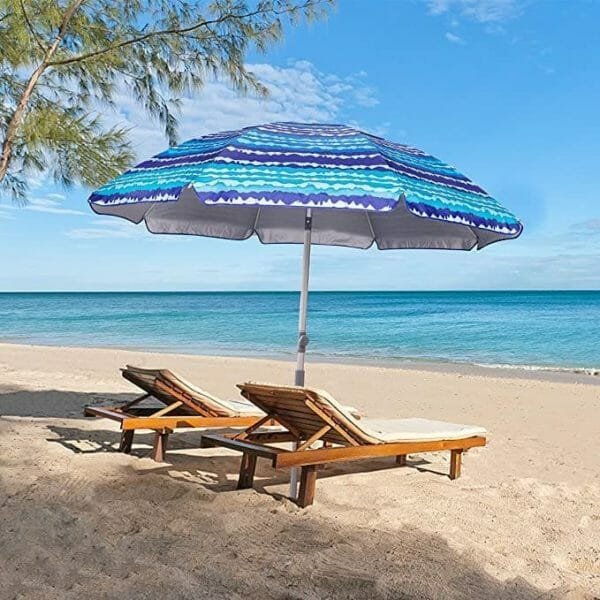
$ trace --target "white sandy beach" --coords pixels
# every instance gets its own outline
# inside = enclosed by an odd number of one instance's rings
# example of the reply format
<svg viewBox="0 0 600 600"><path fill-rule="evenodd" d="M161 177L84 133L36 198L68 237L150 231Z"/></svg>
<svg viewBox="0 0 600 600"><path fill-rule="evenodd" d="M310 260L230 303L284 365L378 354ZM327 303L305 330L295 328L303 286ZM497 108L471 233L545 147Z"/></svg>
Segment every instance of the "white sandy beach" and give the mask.
<svg viewBox="0 0 600 600"><path fill-rule="evenodd" d="M480 425L489 429L489 446L471 450L464 458L462 478L449 481L447 454L410 455L408 468L395 468L391 459L339 464L320 471L315 504L303 511L286 499L288 473L259 465L256 490L235 491L240 455L225 450L197 449L198 431L173 434L166 465L149 460L151 434L139 433L131 456L115 452L119 436L117 423L81 417L84 404L100 401L119 401L136 394L136 389L120 377L118 369L126 363L171 368L217 394L236 397L234 384L248 379L289 383L294 367L289 363L252 359L198 357L96 349L52 348L3 344L0 349L0 598L64 599L77 598L275 598L284 599L363 598L511 598L592 598L600 595L600 386L528 379L354 365L308 364L308 381L374 417L423 417Z"/></svg>

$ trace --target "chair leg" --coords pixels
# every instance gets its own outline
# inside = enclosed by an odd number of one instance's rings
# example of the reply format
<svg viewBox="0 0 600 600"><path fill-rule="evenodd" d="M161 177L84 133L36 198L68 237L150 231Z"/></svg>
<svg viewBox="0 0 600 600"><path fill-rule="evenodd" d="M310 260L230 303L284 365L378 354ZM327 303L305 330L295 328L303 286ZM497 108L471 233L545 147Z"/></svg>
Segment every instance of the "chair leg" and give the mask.
<svg viewBox="0 0 600 600"><path fill-rule="evenodd" d="M255 454L243 453L240 469L237 489L245 489L252 488L256 465L257 456Z"/></svg>
<svg viewBox="0 0 600 600"><path fill-rule="evenodd" d="M157 431L155 435L153 447L153 459L157 462L165 462L165 456L169 433L167 432Z"/></svg>
<svg viewBox="0 0 600 600"><path fill-rule="evenodd" d="M297 502L300 507L303 508L313 504L315 493L317 474L317 465L307 465L302 467L301 472L299 493Z"/></svg>
<svg viewBox="0 0 600 600"><path fill-rule="evenodd" d="M396 464L399 466L406 466L406 455L397 455L396 458Z"/></svg>
<svg viewBox="0 0 600 600"><path fill-rule="evenodd" d="M461 472L461 468L462 448L457 450L451 450L450 467L450 479L454 480L460 477Z"/></svg>
<svg viewBox="0 0 600 600"><path fill-rule="evenodd" d="M119 447L119 451L128 454L131 452L132 445L134 433L134 430L124 430L121 434L120 442Z"/></svg>

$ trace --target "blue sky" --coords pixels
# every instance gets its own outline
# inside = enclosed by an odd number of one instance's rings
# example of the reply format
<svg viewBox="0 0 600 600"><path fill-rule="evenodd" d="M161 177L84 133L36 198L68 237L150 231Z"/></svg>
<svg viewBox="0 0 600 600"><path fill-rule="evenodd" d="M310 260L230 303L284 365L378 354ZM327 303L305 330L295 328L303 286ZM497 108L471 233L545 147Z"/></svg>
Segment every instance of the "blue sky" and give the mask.
<svg viewBox="0 0 600 600"><path fill-rule="evenodd" d="M600 289L600 164L600 40L596 31L600 18L600 1L466 0L341 0L328 20L288 31L285 41L266 54L248 57L253 69L271 91L270 99L238 98L224 82L212 82L196 97L184 99L181 117L181 139L223 129L277 120L321 121L354 124L397 141L411 143L459 167L518 215L525 224L525 232L518 240L496 244L479 252L350 250L335 248L315 248L312 275L313 289ZM41 176L31 181L30 204L22 208L0 199L0 236L3 256L0 290L163 290L296 289L299 285L301 248L297 246L261 246L255 239L243 242L151 235L143 227L92 214L87 205L88 189L60 190ZM159 129L144 116L123 91L116 112L106 115L107 122L129 125L140 160L166 147Z"/></svg>

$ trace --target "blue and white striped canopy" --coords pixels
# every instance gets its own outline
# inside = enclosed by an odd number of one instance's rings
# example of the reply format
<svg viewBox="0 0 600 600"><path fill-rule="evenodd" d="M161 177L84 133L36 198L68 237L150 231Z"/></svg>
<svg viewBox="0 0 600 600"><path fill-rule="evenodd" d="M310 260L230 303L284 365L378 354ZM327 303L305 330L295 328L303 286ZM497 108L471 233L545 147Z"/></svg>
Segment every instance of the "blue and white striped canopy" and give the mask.
<svg viewBox="0 0 600 600"><path fill-rule="evenodd" d="M243 240L255 234L265 243L301 243L305 210L311 207L313 215L313 243L367 248L375 242L379 248L437 248L462 249L481 248L495 241L517 237L523 229L518 219L481 188L454 168L416 148L392 142L343 125L274 123L204 136L171 148L138 165L94 192L89 200L94 212L120 216L137 223L144 220L151 232L190 234Z"/></svg>

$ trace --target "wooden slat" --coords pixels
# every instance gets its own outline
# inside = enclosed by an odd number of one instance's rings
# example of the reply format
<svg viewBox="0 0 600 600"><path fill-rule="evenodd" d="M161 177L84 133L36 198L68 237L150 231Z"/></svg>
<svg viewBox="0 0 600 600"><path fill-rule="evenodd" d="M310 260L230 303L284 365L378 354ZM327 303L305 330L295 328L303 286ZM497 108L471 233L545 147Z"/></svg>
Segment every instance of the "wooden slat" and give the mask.
<svg viewBox="0 0 600 600"><path fill-rule="evenodd" d="M269 413L276 415L280 415L295 423L301 424L305 426L315 426L318 428L322 427L325 423L320 415L311 410L304 412L290 410L286 408L277 408L269 407Z"/></svg>
<svg viewBox="0 0 600 600"><path fill-rule="evenodd" d="M157 411L150 416L156 418L163 416L180 407L185 403L179 400Z"/></svg>
<svg viewBox="0 0 600 600"><path fill-rule="evenodd" d="M171 394L160 389L154 384L161 371L156 370L140 370L136 368L131 368L122 369L122 376L126 379L158 400L166 404L172 403L175 398Z"/></svg>
<svg viewBox="0 0 600 600"><path fill-rule="evenodd" d="M258 396L257 398L264 402L264 403L274 407L291 409L292 410L298 410L302 412L307 412L301 409L305 406L303 397L301 397L290 399L291 398L270 397ZM250 395L254 400L255 396Z"/></svg>
<svg viewBox="0 0 600 600"><path fill-rule="evenodd" d="M300 451L304 450L309 447L331 429L330 425L326 425L316 432L300 445L296 450Z"/></svg>
<svg viewBox="0 0 600 600"><path fill-rule="evenodd" d="M303 411L297 410L283 406L277 407L269 407L269 412L275 412L278 414L287 414L295 418L308 420L312 420L319 419L318 415L317 415L310 409Z"/></svg>
<svg viewBox="0 0 600 600"><path fill-rule="evenodd" d="M332 430L324 435L323 440L330 442L334 444L344 445L348 445L347 441L344 437L340 436L338 432Z"/></svg>
<svg viewBox="0 0 600 600"><path fill-rule="evenodd" d="M296 427L284 416L273 413L269 413L269 416L275 423L284 427L292 434L298 439L302 438L302 431Z"/></svg>
<svg viewBox="0 0 600 600"><path fill-rule="evenodd" d="M246 429L238 434L234 435L235 439L246 439L251 433L265 424L266 422L271 420L271 417L269 415L265 415L263 418L259 419L251 425Z"/></svg>
<svg viewBox="0 0 600 600"><path fill-rule="evenodd" d="M327 463L339 461L348 461L369 458L406 454L436 451L466 449L478 446L484 446L486 442L485 438L480 437L466 438L468 439L393 443L331 448L323 448L299 452L291 451L277 455L274 462L275 468Z"/></svg>
<svg viewBox="0 0 600 600"><path fill-rule="evenodd" d="M297 437L292 434L288 431L275 431L271 432L267 431L268 432L255 432L249 435L246 439L249 441L254 441L260 443L277 443L284 442L297 441Z"/></svg>
<svg viewBox="0 0 600 600"><path fill-rule="evenodd" d="M336 420L331 417L324 411L314 402L310 401L307 401L312 410L317 414L328 424L341 436L351 445L358 446L359 444Z"/></svg>
<svg viewBox="0 0 600 600"><path fill-rule="evenodd" d="M215 434L203 434L201 438L201 447L214 447L221 446L245 453L253 454L260 457L272 459L274 465L276 458L281 454L290 452L290 451L279 448L264 445L244 440L235 440L226 436Z"/></svg>
<svg viewBox="0 0 600 600"><path fill-rule="evenodd" d="M84 416L92 416L108 418L114 420L121 422L128 416L120 412L115 411L114 408L107 408L91 406L86 406L84 410Z"/></svg>
<svg viewBox="0 0 600 600"><path fill-rule="evenodd" d="M278 407L274 410L277 410L277 413L284 413L294 417L295 418L306 419L306 418L310 419L316 417L312 411L298 410L293 408L283 407Z"/></svg>
<svg viewBox="0 0 600 600"><path fill-rule="evenodd" d="M150 397L150 393L146 393L126 403L121 406L122 409L128 409L142 401Z"/></svg>
<svg viewBox="0 0 600 600"><path fill-rule="evenodd" d="M267 394L269 395L254 393L247 393L243 390L241 395L253 402L259 402L265 406L274 407L285 407L293 409L301 409L303 405L304 399L304 395L298 395L293 398L287 398L283 396Z"/></svg>
<svg viewBox="0 0 600 600"><path fill-rule="evenodd" d="M260 418L255 416L245 417L210 417L179 415L177 416L167 416L154 418L150 417L128 417L120 414L120 419L122 423L122 429L126 430L141 429L158 430L162 429L197 428L232 427L236 428L247 427L253 424Z"/></svg>
<svg viewBox="0 0 600 600"><path fill-rule="evenodd" d="M158 409L156 406L152 407L134 407L130 408L123 412L128 416L133 417L146 417L153 416ZM197 415L191 415L189 411L185 407L181 407L169 412L169 416L199 416Z"/></svg>
<svg viewBox="0 0 600 600"><path fill-rule="evenodd" d="M294 418L284 412L278 412L276 413L271 413L276 415L275 418L282 419L287 423L293 424L295 430L299 432L307 432L310 434L326 425L322 420L318 419L313 420Z"/></svg>
<svg viewBox="0 0 600 600"><path fill-rule="evenodd" d="M169 394L173 400L179 400L195 413L201 416L219 416L218 414L198 399L193 397L182 390L168 384L161 379L157 379L154 386L164 394Z"/></svg>

